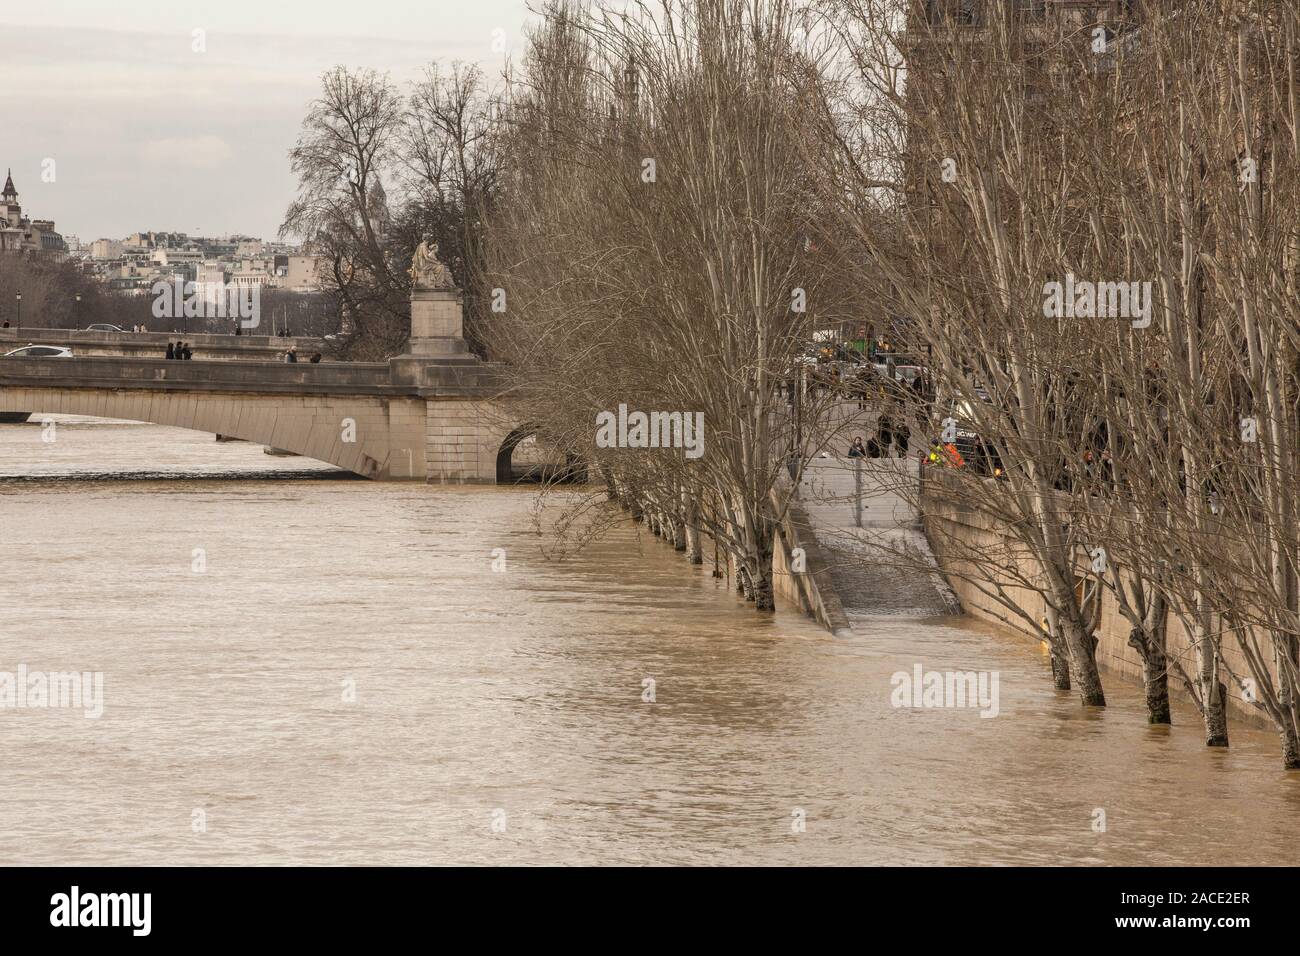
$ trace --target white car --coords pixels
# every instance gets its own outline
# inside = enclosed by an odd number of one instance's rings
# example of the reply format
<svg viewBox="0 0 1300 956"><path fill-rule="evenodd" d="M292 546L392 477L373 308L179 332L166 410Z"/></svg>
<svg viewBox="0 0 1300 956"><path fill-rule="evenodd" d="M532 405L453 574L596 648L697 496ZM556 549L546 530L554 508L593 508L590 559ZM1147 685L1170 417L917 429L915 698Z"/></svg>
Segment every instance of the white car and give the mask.
<svg viewBox="0 0 1300 956"><path fill-rule="evenodd" d="M62 347L38 345L29 345L4 354L6 358L30 358L45 357L50 358L54 357L73 358L73 352L70 348Z"/></svg>
<svg viewBox="0 0 1300 956"><path fill-rule="evenodd" d="M87 331L95 331L121 333L126 331L114 325L105 323L93 324L87 327Z"/></svg>

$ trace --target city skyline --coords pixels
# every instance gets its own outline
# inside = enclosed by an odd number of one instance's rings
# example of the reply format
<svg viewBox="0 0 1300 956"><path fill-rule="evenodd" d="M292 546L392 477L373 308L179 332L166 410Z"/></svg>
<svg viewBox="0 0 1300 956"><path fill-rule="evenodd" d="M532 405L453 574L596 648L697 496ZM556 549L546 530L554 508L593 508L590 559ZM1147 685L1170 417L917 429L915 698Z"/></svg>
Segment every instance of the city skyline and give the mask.
<svg viewBox="0 0 1300 956"><path fill-rule="evenodd" d="M178 5L141 0L107 10L84 0L55 0L38 8L0 13L0 30L11 39L6 83L0 88L0 167L11 168L26 210L86 242L151 230L206 235L243 234L273 240L296 187L287 156L323 72L337 65L375 68L404 86L434 60L475 62L491 77L521 45L523 26L530 15L522 0L488 0L449 19L412 0L377 0L366 8L366 36L347 33L355 7L337 2L309 3L297 0L269 10L249 0Z"/></svg>

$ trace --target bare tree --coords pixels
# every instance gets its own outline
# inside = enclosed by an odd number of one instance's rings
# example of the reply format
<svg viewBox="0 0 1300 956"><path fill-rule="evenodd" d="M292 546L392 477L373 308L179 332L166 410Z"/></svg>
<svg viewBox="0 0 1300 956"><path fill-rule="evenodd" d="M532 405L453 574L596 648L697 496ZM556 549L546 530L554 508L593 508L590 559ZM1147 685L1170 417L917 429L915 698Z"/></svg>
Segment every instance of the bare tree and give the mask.
<svg viewBox="0 0 1300 956"><path fill-rule="evenodd" d="M404 117L402 99L387 77L370 70L351 71L339 66L322 77L322 95L310 105L297 145L290 152L291 166L299 181L298 196L286 212L280 234L300 236L329 264L321 274L326 291L337 297L343 316L346 352L353 358L382 359L399 352L409 333L409 277L406 273L412 247L393 243L392 218L382 178L394 167Z"/></svg>

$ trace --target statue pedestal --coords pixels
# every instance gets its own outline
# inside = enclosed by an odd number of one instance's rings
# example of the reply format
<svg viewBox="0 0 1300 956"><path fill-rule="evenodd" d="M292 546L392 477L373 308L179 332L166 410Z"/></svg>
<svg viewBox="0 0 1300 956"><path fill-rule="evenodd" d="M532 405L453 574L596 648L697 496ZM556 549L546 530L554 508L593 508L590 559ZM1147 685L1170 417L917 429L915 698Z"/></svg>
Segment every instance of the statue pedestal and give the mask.
<svg viewBox="0 0 1300 956"><path fill-rule="evenodd" d="M407 353L388 360L392 383L420 388L437 386L441 389L453 391L475 376L480 363L478 357L470 352L463 338L462 294L456 289L428 289L416 284L411 293L411 332Z"/></svg>
<svg viewBox="0 0 1300 956"><path fill-rule="evenodd" d="M455 289L427 289L417 286L412 289L411 302L411 334L408 354L418 356L436 356L463 355L469 351L463 337L463 319L461 293Z"/></svg>

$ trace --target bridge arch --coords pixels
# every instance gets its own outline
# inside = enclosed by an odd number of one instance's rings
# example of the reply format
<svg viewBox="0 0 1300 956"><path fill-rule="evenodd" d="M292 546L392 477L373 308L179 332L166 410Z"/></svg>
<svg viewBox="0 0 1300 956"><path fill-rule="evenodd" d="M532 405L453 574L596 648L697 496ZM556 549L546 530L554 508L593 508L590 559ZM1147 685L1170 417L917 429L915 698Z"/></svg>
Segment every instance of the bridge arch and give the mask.
<svg viewBox="0 0 1300 956"><path fill-rule="evenodd" d="M537 423L524 423L510 430L502 440L497 450L495 471L497 484L512 484L529 481L557 480L562 482L584 480L586 473L585 463L570 453L564 453L564 461L559 461L554 454L550 460L535 461L527 473L520 475L514 457L516 449L530 438L545 438L545 431Z"/></svg>
<svg viewBox="0 0 1300 956"><path fill-rule="evenodd" d="M539 429L536 424L526 423L515 428L508 432L503 439L497 451L495 463L496 484L511 484L516 482L513 466L513 457L515 449L528 438L536 435Z"/></svg>
<svg viewBox="0 0 1300 956"><path fill-rule="evenodd" d="M291 396L78 388L0 388L0 412L34 411L33 419L43 414L63 414L127 420L213 433L269 446L331 464L367 478L424 477L423 415L404 408L392 409L384 399L367 396L313 397L311 401ZM394 447L393 437L408 440Z"/></svg>

